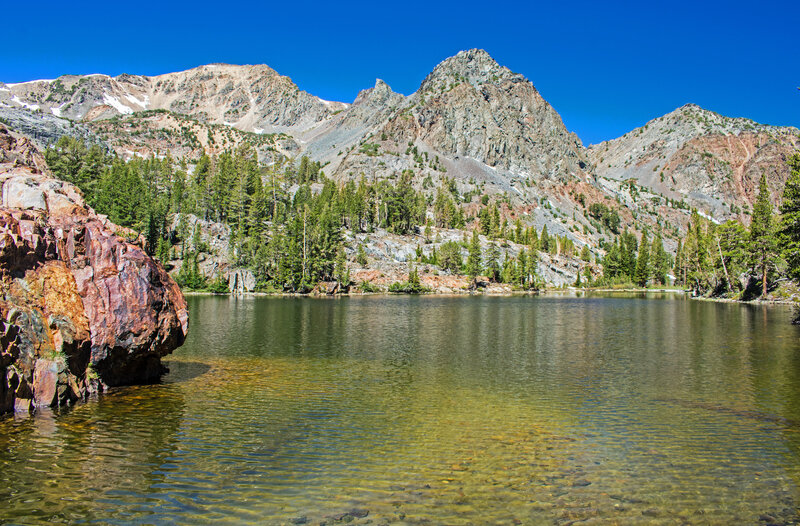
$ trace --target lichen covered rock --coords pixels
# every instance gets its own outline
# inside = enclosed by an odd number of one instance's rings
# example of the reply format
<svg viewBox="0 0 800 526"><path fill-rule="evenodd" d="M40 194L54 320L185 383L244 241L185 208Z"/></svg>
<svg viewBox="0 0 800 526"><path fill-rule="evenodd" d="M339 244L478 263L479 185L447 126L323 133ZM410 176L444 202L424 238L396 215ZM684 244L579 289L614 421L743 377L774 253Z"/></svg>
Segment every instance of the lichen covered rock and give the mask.
<svg viewBox="0 0 800 526"><path fill-rule="evenodd" d="M102 387L155 381L163 371L160 359L183 343L188 329L188 314L185 301L177 285L160 265L145 253L142 238L132 231L118 227L86 206L79 190L72 185L51 178L40 172L37 163L19 161L39 159L26 139L17 139L0 126L0 160L13 160L0 164L3 206L0 210L0 406L0 412L69 404ZM28 152L27 157L13 152Z"/></svg>

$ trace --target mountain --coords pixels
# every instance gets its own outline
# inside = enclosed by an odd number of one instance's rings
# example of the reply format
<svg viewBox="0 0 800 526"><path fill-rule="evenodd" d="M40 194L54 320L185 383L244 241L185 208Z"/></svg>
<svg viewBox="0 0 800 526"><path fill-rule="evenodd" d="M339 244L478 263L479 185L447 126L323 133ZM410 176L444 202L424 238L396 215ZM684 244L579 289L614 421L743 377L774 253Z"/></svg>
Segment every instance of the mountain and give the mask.
<svg viewBox="0 0 800 526"><path fill-rule="evenodd" d="M726 117L689 103L616 139L591 146L588 151L597 176L615 182L632 181L654 193L674 199L685 199L689 205L720 221L735 217L744 218L743 212L754 203L761 174L766 173L773 200L777 201L789 174L787 159L800 148L800 140L797 128L762 125L748 119Z"/></svg>
<svg viewBox="0 0 800 526"><path fill-rule="evenodd" d="M408 98L393 92L382 80L374 87L361 93L352 105L324 101L299 89L292 81L266 66L238 66L215 64L153 77L124 74L114 78L103 75L73 76L0 86L0 105L41 112L78 121L98 121L148 110L165 110L190 117L201 123L227 125L246 132L261 133L285 132L300 139L313 159L331 163L336 173L345 176L367 168L374 172L384 157L355 148L378 136L379 152L407 157L382 171L414 168L418 162L404 153L409 142L431 155L452 160L454 169L481 172L485 180L493 180L498 169L506 179L524 180L525 175L538 179L565 180L582 172L586 165L585 151L576 136L568 132L554 109L543 99L530 81L497 64L484 50L469 50L443 61L425 78L417 92Z"/></svg>
<svg viewBox="0 0 800 526"><path fill-rule="evenodd" d="M266 165L306 156L319 163L327 176L338 181L392 179L410 169L413 186L433 198L439 188L452 188L469 218L490 200L510 223L520 221L595 249L617 233L588 211L597 203L619 214L620 228L664 230L669 250L686 227L691 207L718 221L737 216L746 222L760 174L766 171L775 202L788 174L786 159L799 148L798 129L763 125L746 119L731 119L689 104L611 141L585 147L528 79L500 65L483 49L461 51L437 65L409 97L395 92L382 80L361 92L351 104L325 101L302 90L289 79L265 65L242 66L217 64L151 77L136 75L65 75L57 79L0 85L0 118L47 146L64 133L102 144L123 157L160 155L193 158L251 144Z"/></svg>
<svg viewBox="0 0 800 526"><path fill-rule="evenodd" d="M150 77L125 74L115 77L100 74L80 76L65 75L53 80L40 80L0 86L0 101L9 106L36 110L71 119L92 121L148 110L162 109L192 117L203 123L225 124L256 133L270 133L289 130L303 130L324 120L334 112L346 108L345 104L327 102L299 89L288 77L282 76L266 65L246 66L219 64L212 64L185 71Z"/></svg>
<svg viewBox="0 0 800 526"><path fill-rule="evenodd" d="M585 178L584 169L588 163L583 147L576 136L568 132L557 113L541 96L530 81L497 64L484 50L463 51L439 64L423 81L415 93L404 99L396 96L380 80L370 92L362 93L346 114L359 110L363 105L379 106L374 124L365 128L367 134L359 143L359 147L343 153L340 162L333 161L334 173L341 177L357 177L361 172L380 177L399 170L412 169L422 178L430 175L435 183L445 177L454 177L461 182L474 181L474 185L488 186L495 192L507 192L528 204L537 196L531 185L553 181L562 182ZM341 120L346 121L351 115L344 115ZM315 141L308 148L314 152ZM362 148L369 142L370 148Z"/></svg>

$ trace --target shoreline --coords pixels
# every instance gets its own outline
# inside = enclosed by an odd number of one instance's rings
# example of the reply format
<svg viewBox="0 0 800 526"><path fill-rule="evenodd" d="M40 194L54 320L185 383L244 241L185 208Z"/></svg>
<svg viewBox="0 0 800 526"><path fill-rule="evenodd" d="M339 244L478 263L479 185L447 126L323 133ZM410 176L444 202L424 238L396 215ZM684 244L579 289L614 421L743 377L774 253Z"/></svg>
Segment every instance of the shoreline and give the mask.
<svg viewBox="0 0 800 526"><path fill-rule="evenodd" d="M497 297L526 296L552 296L568 294L572 295L590 293L627 293L646 294L650 293L683 295L692 300L722 303L733 303L745 305L799 305L798 301L774 299L758 299L746 301L727 298L719 298L699 296L692 296L689 290L669 288L658 288L654 289L642 288L578 288L570 287L564 289L554 288L529 291L488 292L464 291L431 292L415 294L385 292L353 292L334 294L311 294L276 292L255 292L219 293L200 291L181 291L186 296L266 297L330 298L370 296L409 296L432 297L488 296Z"/></svg>

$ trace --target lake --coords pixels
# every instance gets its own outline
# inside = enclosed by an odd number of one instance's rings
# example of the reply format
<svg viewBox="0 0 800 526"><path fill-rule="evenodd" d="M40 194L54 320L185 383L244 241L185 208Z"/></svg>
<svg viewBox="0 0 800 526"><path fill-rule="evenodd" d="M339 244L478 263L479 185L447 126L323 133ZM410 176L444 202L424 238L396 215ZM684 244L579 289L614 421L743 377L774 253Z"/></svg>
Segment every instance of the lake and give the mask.
<svg viewBox="0 0 800 526"><path fill-rule="evenodd" d="M697 302L680 296L592 295L581 297L442 297L372 296L332 299L269 297L190 297L191 326L188 341L167 360L170 371L161 384L118 389L69 410L0 418L0 523L69 522L195 524L214 522L236 524L568 524L578 520L590 524L794 524L800 517L800 328L790 325L791 308Z"/></svg>

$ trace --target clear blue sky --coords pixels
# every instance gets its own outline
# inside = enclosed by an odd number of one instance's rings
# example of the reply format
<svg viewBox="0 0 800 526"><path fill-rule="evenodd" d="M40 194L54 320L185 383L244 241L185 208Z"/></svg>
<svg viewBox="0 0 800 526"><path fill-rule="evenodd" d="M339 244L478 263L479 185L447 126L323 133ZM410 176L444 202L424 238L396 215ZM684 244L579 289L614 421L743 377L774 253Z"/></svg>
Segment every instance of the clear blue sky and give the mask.
<svg viewBox="0 0 800 526"><path fill-rule="evenodd" d="M214 62L265 63L292 79L303 89L328 100L353 101L359 90L372 86L376 77L384 80L396 91L406 94L415 91L426 74L440 61L464 48L485 48L499 63L527 76L564 119L566 126L588 144L615 137L690 101L729 116L744 116L767 124L800 125L800 1L742 3L734 1L650 2L453 2L343 2L181 1L93 2L75 1L6 2L3 6L3 43L0 47L0 81L11 82L54 77L64 73L160 74Z"/></svg>

